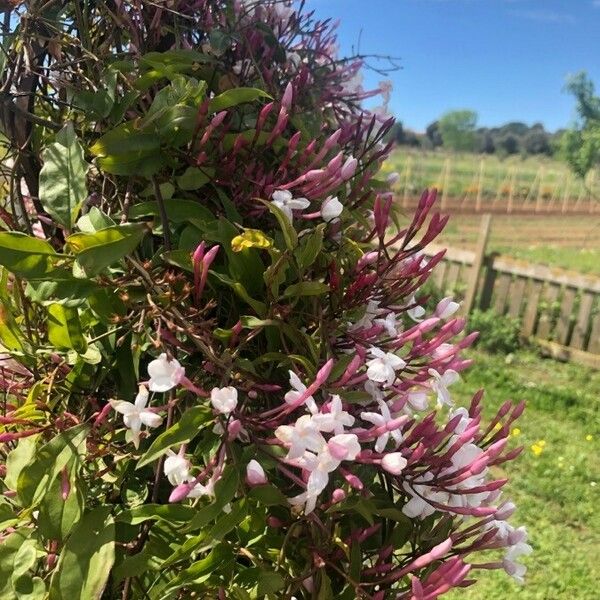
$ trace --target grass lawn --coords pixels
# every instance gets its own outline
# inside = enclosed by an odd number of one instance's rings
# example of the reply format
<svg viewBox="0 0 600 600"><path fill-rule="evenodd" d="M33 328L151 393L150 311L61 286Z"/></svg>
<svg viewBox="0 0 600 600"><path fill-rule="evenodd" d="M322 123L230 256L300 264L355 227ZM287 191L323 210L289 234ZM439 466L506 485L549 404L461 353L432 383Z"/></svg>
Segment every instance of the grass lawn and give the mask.
<svg viewBox="0 0 600 600"><path fill-rule="evenodd" d="M525 587L519 586L501 572L475 571L474 575L481 580L475 587L447 595L451 599L504 600L515 598L522 600L592 600L600 597L600 513L598 506L600 495L600 372L573 365L541 359L533 352L522 351L508 357L472 351L477 364L464 374L462 382L454 387L454 395L458 402L467 403L471 394L481 387L486 389L488 418L505 399L526 399L527 408L518 425L519 431L513 431L512 443L526 446L523 454L509 466L510 482L505 488L504 497L513 499L518 508L512 520L513 524L527 526L534 553L525 559L529 570ZM531 447L542 442L542 454L536 454Z"/></svg>

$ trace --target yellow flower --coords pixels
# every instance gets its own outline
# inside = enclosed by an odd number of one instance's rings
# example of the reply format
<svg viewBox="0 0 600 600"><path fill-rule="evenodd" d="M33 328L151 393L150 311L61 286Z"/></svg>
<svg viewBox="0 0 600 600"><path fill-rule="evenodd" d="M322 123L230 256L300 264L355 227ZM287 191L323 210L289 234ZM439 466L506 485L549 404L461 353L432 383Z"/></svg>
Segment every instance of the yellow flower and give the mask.
<svg viewBox="0 0 600 600"><path fill-rule="evenodd" d="M231 241L231 247L234 252L239 252L247 248L258 248L263 249L270 248L273 243L272 239L265 235L262 231L253 229L246 229L243 233L235 237Z"/></svg>
<svg viewBox="0 0 600 600"><path fill-rule="evenodd" d="M542 453L544 449L543 445L540 445L539 443L535 443L531 445L531 449L534 455L538 456Z"/></svg>
<svg viewBox="0 0 600 600"><path fill-rule="evenodd" d="M544 448L546 444L545 440L538 440L537 444L541 446L543 448Z"/></svg>
<svg viewBox="0 0 600 600"><path fill-rule="evenodd" d="M511 435L515 437L520 435L521 433L521 432L520 428L516 427L512 429L511 434Z"/></svg>
<svg viewBox="0 0 600 600"><path fill-rule="evenodd" d="M589 442L593 440L593 435L589 434L588 433L585 437L586 441L587 441Z"/></svg>

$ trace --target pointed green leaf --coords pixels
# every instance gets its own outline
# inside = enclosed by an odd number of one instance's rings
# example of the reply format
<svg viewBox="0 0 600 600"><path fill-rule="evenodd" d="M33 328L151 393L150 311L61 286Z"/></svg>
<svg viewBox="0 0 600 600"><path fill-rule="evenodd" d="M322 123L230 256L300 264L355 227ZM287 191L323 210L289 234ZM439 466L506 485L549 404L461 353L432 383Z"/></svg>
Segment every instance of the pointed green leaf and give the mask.
<svg viewBox="0 0 600 600"><path fill-rule="evenodd" d="M67 230L71 230L81 205L88 195L86 181L88 166L84 158L83 148L77 139L72 124L68 123L56 136L56 141L45 149L42 154L43 164L39 177L39 195L41 203L50 215Z"/></svg>
<svg viewBox="0 0 600 600"><path fill-rule="evenodd" d="M47 241L18 232L0 232L0 265L4 266L11 272L27 279L44 276L50 272L60 257Z"/></svg>
<svg viewBox="0 0 600 600"><path fill-rule="evenodd" d="M86 352L87 348L87 343L83 335L78 310L75 308L71 308L61 304L56 303L48 306L48 339L53 346L60 349L73 349L82 354Z"/></svg>
<svg viewBox="0 0 600 600"><path fill-rule="evenodd" d="M259 98L265 98L272 99L272 97L267 93L260 89L254 88L232 88L215 97L210 101L209 108L209 113L218 112L246 102L251 102Z"/></svg>

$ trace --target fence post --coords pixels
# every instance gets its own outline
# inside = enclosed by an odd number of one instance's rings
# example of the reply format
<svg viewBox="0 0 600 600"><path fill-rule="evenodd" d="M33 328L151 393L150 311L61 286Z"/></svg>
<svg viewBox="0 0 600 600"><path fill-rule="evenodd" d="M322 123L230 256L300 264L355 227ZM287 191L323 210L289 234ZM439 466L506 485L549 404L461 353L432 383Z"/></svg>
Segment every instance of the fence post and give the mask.
<svg viewBox="0 0 600 600"><path fill-rule="evenodd" d="M476 208L476 212L481 212L481 205L483 189L483 185L484 167L485 163L483 157L480 162L480 166L479 171L477 187Z"/></svg>
<svg viewBox="0 0 600 600"><path fill-rule="evenodd" d="M470 313L473 307L477 291L477 287L482 266L485 258L485 254L491 226L492 214L484 214L482 217L475 254L468 281L465 297L462 306L462 314L466 315Z"/></svg>

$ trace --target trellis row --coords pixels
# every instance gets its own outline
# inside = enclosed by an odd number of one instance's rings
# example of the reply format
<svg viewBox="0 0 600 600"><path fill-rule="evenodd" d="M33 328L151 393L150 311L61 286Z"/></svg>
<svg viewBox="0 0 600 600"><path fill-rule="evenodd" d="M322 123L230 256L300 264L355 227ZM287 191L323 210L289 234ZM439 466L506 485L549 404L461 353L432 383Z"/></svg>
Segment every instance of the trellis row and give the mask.
<svg viewBox="0 0 600 600"><path fill-rule="evenodd" d="M486 229L484 220L477 252L448 247L444 258L433 271L433 283L445 293L452 293L465 299L466 312L474 308L492 309L499 314L521 319L521 336L536 341L552 356L561 360L568 360L600 368L600 278L526 262L496 254L485 254L485 243L489 229L489 215ZM426 255L433 255L444 248L432 245L426 249Z"/></svg>

